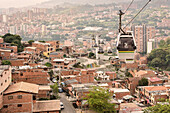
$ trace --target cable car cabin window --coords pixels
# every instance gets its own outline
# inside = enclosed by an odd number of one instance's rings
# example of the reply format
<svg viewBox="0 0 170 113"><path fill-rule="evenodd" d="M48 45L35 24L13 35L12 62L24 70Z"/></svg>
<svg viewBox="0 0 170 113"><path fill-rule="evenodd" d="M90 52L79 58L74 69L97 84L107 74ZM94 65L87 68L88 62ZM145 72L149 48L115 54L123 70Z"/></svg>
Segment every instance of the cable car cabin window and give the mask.
<svg viewBox="0 0 170 113"><path fill-rule="evenodd" d="M134 51L136 48L134 44L134 41L132 37L120 37L119 43L117 48L119 52L120 51Z"/></svg>

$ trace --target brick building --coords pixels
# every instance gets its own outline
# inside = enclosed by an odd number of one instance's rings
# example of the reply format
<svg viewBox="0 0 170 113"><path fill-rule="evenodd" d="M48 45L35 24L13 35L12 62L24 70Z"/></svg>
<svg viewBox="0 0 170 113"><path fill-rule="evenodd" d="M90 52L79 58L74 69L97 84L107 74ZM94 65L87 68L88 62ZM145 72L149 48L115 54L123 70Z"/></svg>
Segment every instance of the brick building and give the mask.
<svg viewBox="0 0 170 113"><path fill-rule="evenodd" d="M62 52L52 52L49 54L49 58L51 62L52 61L55 59L63 59L63 57L64 53Z"/></svg>
<svg viewBox="0 0 170 113"><path fill-rule="evenodd" d="M46 43L35 41L37 42L32 43L32 47L36 47L39 51L43 53L43 55L46 55L44 56L49 57L49 54L52 52L57 51L55 50L59 48L59 41L50 41L44 42Z"/></svg>
<svg viewBox="0 0 170 113"><path fill-rule="evenodd" d="M112 92L110 93L113 93L113 97L117 99L123 99L124 96L129 95L130 95L130 91L128 89L114 88L110 88L108 89Z"/></svg>
<svg viewBox="0 0 170 113"><path fill-rule="evenodd" d="M2 113L7 112L31 112L33 111L32 106L33 101L37 100L36 99L36 96L35 96L38 92L38 85L27 83L21 82L10 86L4 93L3 100L4 100L3 103L3 109L1 111Z"/></svg>
<svg viewBox="0 0 170 113"><path fill-rule="evenodd" d="M49 75L47 71L43 71L43 69L19 69L21 70L17 70L12 73L13 82L15 83L23 81L24 82L32 83L42 85L48 85L49 81Z"/></svg>
<svg viewBox="0 0 170 113"><path fill-rule="evenodd" d="M3 60L7 60L13 58L13 56L14 54L12 49L8 48L4 48L0 47L0 59Z"/></svg>
<svg viewBox="0 0 170 113"><path fill-rule="evenodd" d="M0 112L4 113L6 112L21 113L25 112L32 113L37 113L41 112L46 113L59 113L60 109L60 100L53 100L41 101L37 101L38 97L39 89L39 85L23 82L22 82L11 85L4 93L3 100L3 107L0 111Z"/></svg>
<svg viewBox="0 0 170 113"><path fill-rule="evenodd" d="M7 89L11 82L11 67L7 65L1 65L0 68L0 110L3 106L3 94L6 89Z"/></svg>
<svg viewBox="0 0 170 113"><path fill-rule="evenodd" d="M69 69L76 63L76 59L72 58L65 58L63 59L54 59L52 62L52 63L54 67L55 68L68 69Z"/></svg>
<svg viewBox="0 0 170 113"><path fill-rule="evenodd" d="M28 63L28 62L23 59L10 59L9 61L11 62L11 66L23 66Z"/></svg>

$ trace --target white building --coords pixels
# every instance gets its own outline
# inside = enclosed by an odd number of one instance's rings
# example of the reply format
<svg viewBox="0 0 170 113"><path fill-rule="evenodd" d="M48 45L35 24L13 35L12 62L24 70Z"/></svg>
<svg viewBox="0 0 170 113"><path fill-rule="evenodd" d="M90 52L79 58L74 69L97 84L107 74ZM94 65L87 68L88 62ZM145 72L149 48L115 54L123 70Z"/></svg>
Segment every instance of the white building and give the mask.
<svg viewBox="0 0 170 113"><path fill-rule="evenodd" d="M149 41L147 43L147 54L151 53L151 52L155 47L154 46L155 40L153 39L149 39Z"/></svg>

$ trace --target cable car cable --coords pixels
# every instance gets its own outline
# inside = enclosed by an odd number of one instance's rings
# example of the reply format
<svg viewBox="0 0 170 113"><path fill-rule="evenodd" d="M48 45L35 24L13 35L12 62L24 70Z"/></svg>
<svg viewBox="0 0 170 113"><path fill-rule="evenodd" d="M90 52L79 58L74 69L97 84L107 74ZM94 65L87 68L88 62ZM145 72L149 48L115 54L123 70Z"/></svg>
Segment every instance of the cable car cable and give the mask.
<svg viewBox="0 0 170 113"><path fill-rule="evenodd" d="M128 7L127 8L124 12L126 15L126 13L134 1L135 0L132 0Z"/></svg>
<svg viewBox="0 0 170 113"><path fill-rule="evenodd" d="M129 24L125 24L127 25L122 29L124 29L137 17L143 10L151 1L152 0L149 0L138 13L127 23Z"/></svg>

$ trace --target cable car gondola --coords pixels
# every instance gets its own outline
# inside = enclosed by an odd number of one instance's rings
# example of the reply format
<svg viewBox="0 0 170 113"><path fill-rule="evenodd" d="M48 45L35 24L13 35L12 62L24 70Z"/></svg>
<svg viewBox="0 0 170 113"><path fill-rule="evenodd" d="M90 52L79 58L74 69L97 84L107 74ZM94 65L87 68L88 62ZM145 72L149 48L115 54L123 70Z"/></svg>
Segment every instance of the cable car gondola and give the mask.
<svg viewBox="0 0 170 113"><path fill-rule="evenodd" d="M119 33L118 37L117 46L117 52L119 59L124 59L126 63L132 63L134 62L134 58L136 51L136 45L135 40L133 34L133 32L132 31L128 31L126 34L122 33Z"/></svg>
<svg viewBox="0 0 170 113"><path fill-rule="evenodd" d="M148 1L139 11L126 25L122 30L121 25L121 20L122 15L124 15L130 7L134 1L135 0L132 0L132 1L128 7L125 11L125 13L123 13L120 9L119 12L119 31L117 43L117 52L119 59L124 59L126 63L132 63L134 62L134 58L136 51L136 43L134 38L133 33L132 31L125 32L123 29L127 27L127 25L129 25L143 10L151 1L152 0L148 0Z"/></svg>

